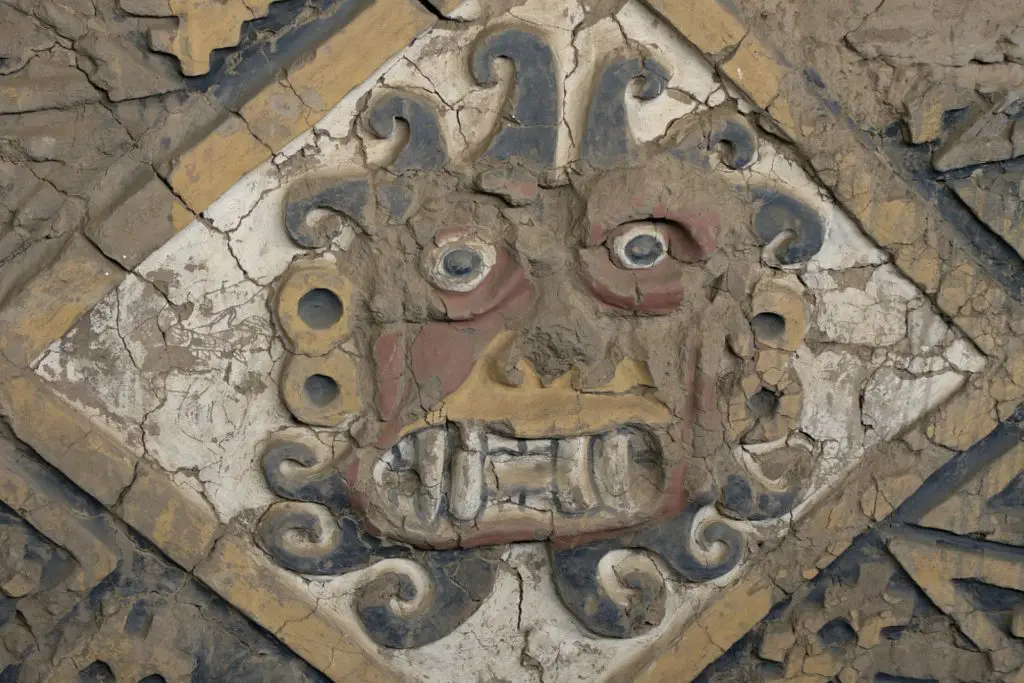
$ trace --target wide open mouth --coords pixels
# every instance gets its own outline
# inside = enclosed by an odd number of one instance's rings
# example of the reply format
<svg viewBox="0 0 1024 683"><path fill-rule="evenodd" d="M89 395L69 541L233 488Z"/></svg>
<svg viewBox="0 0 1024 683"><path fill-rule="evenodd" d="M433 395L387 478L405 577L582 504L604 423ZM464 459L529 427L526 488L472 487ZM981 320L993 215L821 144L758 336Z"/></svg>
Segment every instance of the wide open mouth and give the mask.
<svg viewBox="0 0 1024 683"><path fill-rule="evenodd" d="M556 438L519 439L476 425L448 423L411 432L377 460L373 467L374 492L370 502L376 513L388 520L388 536L428 539L432 542L466 542L468 537L487 537L491 543L579 535L594 531L633 525L646 520L659 503L665 488L666 475L661 442L653 431L642 425L623 425L598 434Z"/></svg>

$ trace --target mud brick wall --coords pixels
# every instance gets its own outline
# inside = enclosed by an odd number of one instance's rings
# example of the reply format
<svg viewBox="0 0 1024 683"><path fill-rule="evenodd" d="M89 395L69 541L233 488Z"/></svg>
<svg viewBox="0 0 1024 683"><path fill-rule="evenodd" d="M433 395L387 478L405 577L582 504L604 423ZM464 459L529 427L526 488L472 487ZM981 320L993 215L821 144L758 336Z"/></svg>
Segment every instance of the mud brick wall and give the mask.
<svg viewBox="0 0 1024 683"><path fill-rule="evenodd" d="M1024 682L1024 7L1020 2L736 0L0 0L0 683L247 681L577 681Z"/></svg>

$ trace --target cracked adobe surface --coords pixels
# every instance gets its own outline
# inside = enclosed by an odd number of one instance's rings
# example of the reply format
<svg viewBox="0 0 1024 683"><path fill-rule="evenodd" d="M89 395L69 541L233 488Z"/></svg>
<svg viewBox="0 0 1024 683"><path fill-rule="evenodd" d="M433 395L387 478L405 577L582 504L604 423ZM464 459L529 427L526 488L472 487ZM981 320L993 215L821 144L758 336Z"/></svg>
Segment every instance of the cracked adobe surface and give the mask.
<svg viewBox="0 0 1024 683"><path fill-rule="evenodd" d="M434 8L460 20L431 30L331 111L290 70L258 105L240 107L238 84L210 89L239 116L217 134L249 138L251 148L233 160L244 170L275 153L204 211L229 182L189 188L157 162L149 137L196 100L159 93L183 88L176 75L140 78L111 65L167 65L155 54L80 33L74 13L168 35L162 15L193 9L122 6L149 19L127 19L97 4L64 14L15 2L1 6L21 29L4 66L35 80L67 63L65 99L53 107L29 92L5 137L6 176L0 261L40 239L33 224L62 234L92 216L89 237L130 272L123 283L32 365L66 402L142 459L115 508L152 539L172 528L138 526L138 516L171 500L146 494L159 480L213 518L183 517L213 527L209 564L249 543L241 569L257 566L268 583L249 594L311 598L283 621L265 612L254 617L326 672L357 649L397 674L428 680L499 676L523 681L629 676L656 651L688 672L741 635L721 617L765 613L771 603L750 585L768 575L775 601L795 596L702 675L709 680L912 678L1015 679L1021 613L1013 552L950 534L1017 543L1019 457L1001 446L938 471L904 509L899 504L952 452L1013 423L1018 371L997 347L1012 319L1004 290L984 283L933 232L907 237L920 224L893 184L836 184L860 159L806 111L790 109L791 82L771 94L773 71L749 59L764 47L749 33L712 59L754 99L749 101L641 3L504 3ZM763 19L792 63L812 62L803 75L834 110L848 109L902 172L979 251L980 263L1015 297L1017 97L1010 91L1020 57L1012 10L989 37L972 13L939 45L914 32L919 3L873 3L790 14L765 2L743 2L736 11ZM157 242L122 241L106 226L135 220L145 205L129 203L107 216L105 192L87 193L79 180L106 170L47 134L110 111L132 139L97 135L106 157L142 153L107 178L149 173L149 187L170 197ZM229 45L239 15L270 14L243 27L238 55L252 48L252 35L284 33L298 2L238 5L190 52L185 21L174 44L186 72L202 69L208 46ZM844 548L862 519L883 520L868 557L855 548L803 593L801 585ZM288 632L317 618L341 640L321 659ZM205 568L200 575L247 612L253 608ZM909 665L905 652L928 646L935 654L926 667ZM80 675L103 678L121 665L97 660ZM160 675L172 678L188 668L169 653ZM905 211L864 219L863 204ZM902 116L908 146L884 123ZM221 51L200 86L220 79ZM817 182L827 184L853 213L834 204ZM118 628L107 628L96 643L118 642ZM178 561L180 548L164 538L160 546ZM149 251L181 227L181 234L148 258ZM933 424L926 414L955 395ZM190 567L208 546L188 549ZM863 238L862 224L888 251Z"/></svg>
<svg viewBox="0 0 1024 683"><path fill-rule="evenodd" d="M464 27L435 29L273 161L267 162L135 270L117 292L42 358L36 371L167 470L180 488L203 493L221 519L252 531L280 569L314 576L349 624L384 646L378 656L399 670L415 672L443 653L486 647L513 661L527 645L537 660L553 659L564 646L595 650L591 665L574 658L564 674L627 659L673 632L721 588L735 584L760 561L756 544L780 540L857 465L869 447L886 441L955 391L984 361L815 186L784 147L756 130L699 56L673 38L637 3L605 17L570 4L566 13L526 3L498 23L485 17ZM559 598L511 620L511 607L546 592ZM510 558L537 564L536 581L520 583ZM503 545L548 540L547 552Z"/></svg>

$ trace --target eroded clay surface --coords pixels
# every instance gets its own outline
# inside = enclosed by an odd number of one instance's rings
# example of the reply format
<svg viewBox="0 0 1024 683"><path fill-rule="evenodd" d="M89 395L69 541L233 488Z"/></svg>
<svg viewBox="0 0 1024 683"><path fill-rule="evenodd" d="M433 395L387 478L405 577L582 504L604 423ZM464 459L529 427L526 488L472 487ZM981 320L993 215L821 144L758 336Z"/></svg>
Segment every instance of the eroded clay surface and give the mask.
<svg viewBox="0 0 1024 683"><path fill-rule="evenodd" d="M953 395L986 361L803 170L796 155L745 117L752 107L723 84L701 57L637 1L612 14L569 1L528 3L429 31L270 161L253 170L194 222L140 265L94 311L38 359L34 370L80 410L108 427L182 486L207 498L221 520L252 534L285 573L343 627L358 629L383 663L420 680L588 681L620 667L697 615L710 596L738 582L757 560L759 544L784 538L801 518L835 491L872 446L889 441Z"/></svg>

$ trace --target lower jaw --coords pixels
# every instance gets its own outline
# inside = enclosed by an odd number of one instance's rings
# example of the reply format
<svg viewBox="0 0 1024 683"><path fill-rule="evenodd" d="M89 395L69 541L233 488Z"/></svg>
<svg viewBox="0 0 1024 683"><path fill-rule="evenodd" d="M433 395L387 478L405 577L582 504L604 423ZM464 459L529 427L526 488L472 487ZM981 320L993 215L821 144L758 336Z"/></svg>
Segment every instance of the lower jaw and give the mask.
<svg viewBox="0 0 1024 683"><path fill-rule="evenodd" d="M366 521L379 535L420 547L437 548L468 547L528 541L553 540L570 543L606 536L643 525L681 509L685 503L682 465L667 463L661 441L649 428L633 425L616 428L596 435L546 440L514 440L471 427L449 425L408 436L374 463L372 482L362 499ZM401 476L408 475L404 487Z"/></svg>
<svg viewBox="0 0 1024 683"><path fill-rule="evenodd" d="M466 548L512 543L550 541L564 547L590 542L604 538L617 536L642 527L681 510L686 503L684 491L680 487L674 495L664 494L643 507L651 509L637 510L629 514L572 517L556 512L551 514L534 511L524 513L519 509L502 509L498 506L488 508L474 526L454 524L448 532L418 534L410 528L402 540L415 546L441 549Z"/></svg>

